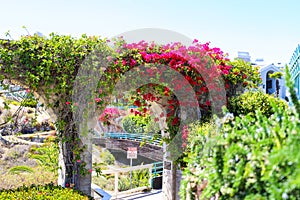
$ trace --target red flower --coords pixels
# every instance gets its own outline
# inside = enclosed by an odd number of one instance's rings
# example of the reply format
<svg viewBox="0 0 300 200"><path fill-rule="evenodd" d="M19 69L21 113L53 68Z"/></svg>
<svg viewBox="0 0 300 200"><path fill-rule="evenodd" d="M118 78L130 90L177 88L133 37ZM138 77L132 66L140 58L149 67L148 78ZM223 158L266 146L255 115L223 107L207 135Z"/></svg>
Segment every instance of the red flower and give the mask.
<svg viewBox="0 0 300 200"><path fill-rule="evenodd" d="M143 108L143 112L146 113L147 112L147 108Z"/></svg>
<svg viewBox="0 0 300 200"><path fill-rule="evenodd" d="M208 99L205 104L208 106L212 105L211 104L211 103Z"/></svg>
<svg viewBox="0 0 300 200"><path fill-rule="evenodd" d="M165 96L169 96L169 93L170 91L168 87L165 87L164 90L164 94Z"/></svg>
<svg viewBox="0 0 300 200"><path fill-rule="evenodd" d="M175 117L172 122L172 126L174 126L178 124L179 122L179 118Z"/></svg>
<svg viewBox="0 0 300 200"><path fill-rule="evenodd" d="M139 107L141 106L141 102L139 100L135 100L137 101L134 101L134 105L138 107Z"/></svg>
<svg viewBox="0 0 300 200"><path fill-rule="evenodd" d="M66 105L70 105L71 104L68 100L66 103Z"/></svg>

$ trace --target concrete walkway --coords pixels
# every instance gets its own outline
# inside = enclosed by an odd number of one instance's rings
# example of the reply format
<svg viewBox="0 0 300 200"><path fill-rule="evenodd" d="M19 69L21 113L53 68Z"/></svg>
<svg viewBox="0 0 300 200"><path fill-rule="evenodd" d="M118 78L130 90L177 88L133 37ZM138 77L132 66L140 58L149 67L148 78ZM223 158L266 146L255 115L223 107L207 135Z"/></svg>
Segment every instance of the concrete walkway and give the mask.
<svg viewBox="0 0 300 200"><path fill-rule="evenodd" d="M124 195L120 196L118 194L117 200L161 200L162 198L162 190L152 190L149 192L142 192L131 194Z"/></svg>

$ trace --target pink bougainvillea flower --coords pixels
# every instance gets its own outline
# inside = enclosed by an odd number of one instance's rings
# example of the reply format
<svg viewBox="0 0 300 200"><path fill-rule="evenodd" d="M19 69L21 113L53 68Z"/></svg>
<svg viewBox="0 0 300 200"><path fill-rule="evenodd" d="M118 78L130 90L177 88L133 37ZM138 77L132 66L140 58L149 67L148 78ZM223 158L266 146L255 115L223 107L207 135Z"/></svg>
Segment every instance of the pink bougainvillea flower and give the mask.
<svg viewBox="0 0 300 200"><path fill-rule="evenodd" d="M120 114L119 110L116 108L105 108L101 115L100 114L99 121L106 122L111 118L119 116Z"/></svg>
<svg viewBox="0 0 300 200"><path fill-rule="evenodd" d="M107 56L107 60L110 62L112 59L112 57L111 56Z"/></svg>
<svg viewBox="0 0 300 200"><path fill-rule="evenodd" d="M81 161L80 159L75 162L79 163L81 162Z"/></svg>
<svg viewBox="0 0 300 200"><path fill-rule="evenodd" d="M66 105L70 105L71 104L68 100L66 103Z"/></svg>
<svg viewBox="0 0 300 200"><path fill-rule="evenodd" d="M98 103L101 101L101 98L100 98L96 97L98 98L93 99Z"/></svg>
<svg viewBox="0 0 300 200"><path fill-rule="evenodd" d="M130 66L132 67L136 65L137 63L137 61L133 59L130 59Z"/></svg>
<svg viewBox="0 0 300 200"><path fill-rule="evenodd" d="M223 70L223 73L226 75L230 74L229 73L229 71L227 70Z"/></svg>
<svg viewBox="0 0 300 200"><path fill-rule="evenodd" d="M160 115L161 118L164 117L164 113L162 112Z"/></svg>
<svg viewBox="0 0 300 200"><path fill-rule="evenodd" d="M90 169L88 171L89 173L93 173L91 172L94 170Z"/></svg>
<svg viewBox="0 0 300 200"><path fill-rule="evenodd" d="M26 90L26 93L30 93L30 89L28 87Z"/></svg>

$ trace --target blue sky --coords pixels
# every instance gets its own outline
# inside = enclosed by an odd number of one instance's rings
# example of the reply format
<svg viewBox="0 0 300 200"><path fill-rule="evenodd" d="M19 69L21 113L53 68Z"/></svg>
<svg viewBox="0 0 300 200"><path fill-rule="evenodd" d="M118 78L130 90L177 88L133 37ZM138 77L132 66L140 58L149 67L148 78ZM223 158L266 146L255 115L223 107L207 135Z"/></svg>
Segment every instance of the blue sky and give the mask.
<svg viewBox="0 0 300 200"><path fill-rule="evenodd" d="M0 0L1 9L0 16L0 37L5 39L5 33L9 30L12 37L16 38L27 33L21 26L25 26L31 34L38 31L46 35L52 32L77 36L85 33L89 35L100 35L104 37L111 37L127 31L143 28L160 28L175 31L193 39L197 38L201 43L210 41L212 46L220 47L225 52L229 53L230 57L235 57L238 51L248 51L253 59L260 57L264 58L267 62L274 63L280 62L287 63L296 47L300 42L300 0L250 0L246 1L238 0L149 0L88 0L84 1L70 0L53 0L49 1L33 0L20 1L14 0Z"/></svg>

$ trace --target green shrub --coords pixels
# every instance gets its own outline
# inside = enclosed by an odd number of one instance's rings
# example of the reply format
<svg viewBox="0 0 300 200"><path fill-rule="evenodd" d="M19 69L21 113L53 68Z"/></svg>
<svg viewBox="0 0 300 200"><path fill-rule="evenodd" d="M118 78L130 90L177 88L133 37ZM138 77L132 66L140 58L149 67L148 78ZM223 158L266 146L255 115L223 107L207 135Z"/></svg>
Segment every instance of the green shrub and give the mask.
<svg viewBox="0 0 300 200"><path fill-rule="evenodd" d="M211 135L206 130L214 130L214 125L208 128L204 127L197 129L198 133L198 137L192 136L196 133L191 134L189 151L185 159L187 166L184 171L184 179L181 194L183 198L197 192L197 185L201 187L207 182L208 183L203 192L201 197L210 198L219 194L221 199L282 199L283 196L289 196L289 199L300 199L300 171L299 166L300 154L299 150L300 146L300 123L298 114L277 108L275 114L270 117L266 117L258 110L254 118L249 114L242 117L236 117L235 120L226 120L218 130L219 134Z"/></svg>
<svg viewBox="0 0 300 200"><path fill-rule="evenodd" d="M139 169L141 170L136 170L132 171L132 188L135 188L145 186L149 186L149 178L150 178L148 169ZM121 191L125 191L131 189L130 186L130 177L129 173L122 175L119 177L119 181L118 190Z"/></svg>
<svg viewBox="0 0 300 200"><path fill-rule="evenodd" d="M34 99L25 99L22 103L23 106L25 107L29 107L36 108L36 107L38 103L38 101Z"/></svg>
<svg viewBox="0 0 300 200"><path fill-rule="evenodd" d="M143 186L149 186L149 177L150 179L149 170L147 169L139 169L141 170L136 170L132 171L132 188L142 187ZM97 177L95 176L92 177L92 182L99 186L101 188L107 191L113 191L114 189L114 175L101 175ZM127 173L123 173L119 175L118 190L121 191L125 191L130 189L130 176L129 172Z"/></svg>
<svg viewBox="0 0 300 200"><path fill-rule="evenodd" d="M55 174L57 174L58 169L58 165L59 149L57 142L49 140L47 141L46 141L44 145L40 146L32 146L30 150L30 152L28 156L33 159L37 160L39 164L47 170L54 173Z"/></svg>
<svg viewBox="0 0 300 200"><path fill-rule="evenodd" d="M160 128L159 129L158 123L154 122L150 115L144 116L143 116L131 114L123 118L122 123L123 129L128 133L143 133L147 134L149 133L153 134L159 132Z"/></svg>
<svg viewBox="0 0 300 200"><path fill-rule="evenodd" d="M248 115L255 116L255 112L256 110L260 110L262 114L268 117L272 115L275 111L271 104L272 104L273 101L276 105L276 107L285 108L287 108L287 104L286 102L275 97L271 95L265 93L261 91L247 91L239 96L230 98L229 100L228 107L229 112L233 113L235 115L233 116L245 115L250 114Z"/></svg>
<svg viewBox="0 0 300 200"><path fill-rule="evenodd" d="M183 179L180 194L182 199L209 199L218 197L218 199L245 199L249 200L266 199L300 199L300 120L299 103L296 98L292 98L295 107L287 108L278 105L276 101L271 100L270 104L272 111L264 111L261 106L254 111L234 118L232 114L227 113L223 119L217 121L216 124L201 124L190 129L188 140L188 144L184 160L187 165L183 172ZM295 95L293 90L290 90L291 94Z"/></svg>
<svg viewBox="0 0 300 200"><path fill-rule="evenodd" d="M9 105L10 104L17 106L23 105L21 106L27 107L36 108L36 107L38 103L38 102L33 95L29 95L26 99L25 97L22 102L20 102L8 99L5 100L5 103Z"/></svg>
<svg viewBox="0 0 300 200"><path fill-rule="evenodd" d="M112 154L107 150L105 150L100 153L100 157L103 163L109 165L114 165L115 161L115 156L114 158L113 154Z"/></svg>
<svg viewBox="0 0 300 200"><path fill-rule="evenodd" d="M75 190L67 188L64 188L60 186L55 186L52 184L47 184L49 185L42 186L32 185L28 187L24 186L16 189L4 190L0 190L0 199L11 200L16 200L14 199L23 200L31 199L38 200L50 199L61 200L69 199L76 200L83 200L94 199L94 198L83 194L82 192Z"/></svg>

